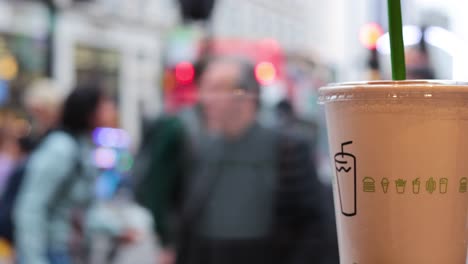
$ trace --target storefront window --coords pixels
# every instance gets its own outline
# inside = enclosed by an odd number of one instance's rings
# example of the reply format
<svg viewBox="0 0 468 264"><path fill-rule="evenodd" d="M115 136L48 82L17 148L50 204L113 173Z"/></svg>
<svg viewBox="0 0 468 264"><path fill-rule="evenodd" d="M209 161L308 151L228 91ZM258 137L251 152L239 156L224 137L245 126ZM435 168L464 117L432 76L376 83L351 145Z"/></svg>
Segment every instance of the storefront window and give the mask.
<svg viewBox="0 0 468 264"><path fill-rule="evenodd" d="M117 102L119 102L119 72L120 56L118 52L112 49L98 48L83 45L79 45L75 48L76 78L77 86L84 86L92 84L96 84L103 89Z"/></svg>
<svg viewBox="0 0 468 264"><path fill-rule="evenodd" d="M15 108L20 107L22 94L33 81L45 77L46 59L46 51L47 49L45 40L41 39L37 39L25 36L2 33L0 36L0 106L7 104L11 107Z"/></svg>

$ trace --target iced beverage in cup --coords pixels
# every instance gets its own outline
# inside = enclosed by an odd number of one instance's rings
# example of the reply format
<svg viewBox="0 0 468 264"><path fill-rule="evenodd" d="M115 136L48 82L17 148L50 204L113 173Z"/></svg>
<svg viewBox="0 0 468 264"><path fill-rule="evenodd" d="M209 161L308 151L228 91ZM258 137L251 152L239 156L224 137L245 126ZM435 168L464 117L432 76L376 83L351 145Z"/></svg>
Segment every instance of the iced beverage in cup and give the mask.
<svg viewBox="0 0 468 264"><path fill-rule="evenodd" d="M468 194L466 185L468 174L468 85L454 82L406 81L394 82L379 82L333 85L320 89L321 101L325 106L332 162L335 168L334 191L341 264L465 264L467 253Z"/></svg>

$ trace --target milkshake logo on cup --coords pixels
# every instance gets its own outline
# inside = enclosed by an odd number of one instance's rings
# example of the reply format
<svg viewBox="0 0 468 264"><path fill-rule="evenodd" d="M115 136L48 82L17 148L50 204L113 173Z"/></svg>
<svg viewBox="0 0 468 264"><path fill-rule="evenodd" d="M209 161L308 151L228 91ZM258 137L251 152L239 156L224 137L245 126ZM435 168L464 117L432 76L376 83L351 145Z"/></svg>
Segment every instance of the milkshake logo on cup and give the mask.
<svg viewBox="0 0 468 264"><path fill-rule="evenodd" d="M340 201L341 211L343 215L350 217L357 215L357 196L356 191L357 187L356 172L356 157L352 154L344 151L345 146L350 145L353 143L352 141L341 143L341 152L335 154L334 158L335 162L336 176Z"/></svg>

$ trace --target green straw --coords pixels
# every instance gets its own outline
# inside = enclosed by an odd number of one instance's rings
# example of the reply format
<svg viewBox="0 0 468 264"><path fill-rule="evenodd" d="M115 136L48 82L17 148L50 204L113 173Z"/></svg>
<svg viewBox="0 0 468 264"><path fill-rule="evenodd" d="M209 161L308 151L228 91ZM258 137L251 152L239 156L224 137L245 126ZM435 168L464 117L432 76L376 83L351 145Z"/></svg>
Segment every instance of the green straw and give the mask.
<svg viewBox="0 0 468 264"><path fill-rule="evenodd" d="M388 0L388 10L389 28L390 40L391 52L392 74L393 80L406 80L406 73L405 58L403 36L402 23L401 4L400 0Z"/></svg>

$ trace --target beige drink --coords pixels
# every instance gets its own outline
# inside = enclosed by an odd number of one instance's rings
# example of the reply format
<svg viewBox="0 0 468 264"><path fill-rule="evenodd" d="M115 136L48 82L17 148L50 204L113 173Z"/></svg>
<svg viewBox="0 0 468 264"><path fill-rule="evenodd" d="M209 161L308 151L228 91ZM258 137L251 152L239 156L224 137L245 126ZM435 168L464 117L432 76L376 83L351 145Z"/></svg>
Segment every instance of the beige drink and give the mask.
<svg viewBox="0 0 468 264"><path fill-rule="evenodd" d="M467 188L468 166L468 86L446 83L408 81L404 82L378 82L367 84L353 84L321 88L321 101L325 104L331 155L335 166L334 189L341 264L465 264L467 253L467 229L468 197ZM349 174L343 174L344 170L340 168L341 161L353 168L345 167Z"/></svg>

